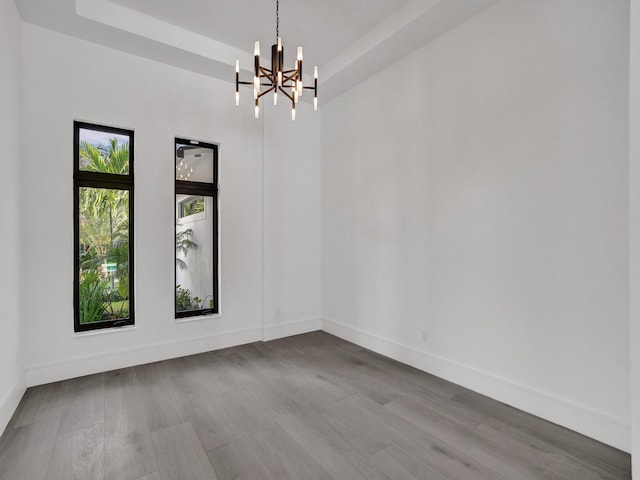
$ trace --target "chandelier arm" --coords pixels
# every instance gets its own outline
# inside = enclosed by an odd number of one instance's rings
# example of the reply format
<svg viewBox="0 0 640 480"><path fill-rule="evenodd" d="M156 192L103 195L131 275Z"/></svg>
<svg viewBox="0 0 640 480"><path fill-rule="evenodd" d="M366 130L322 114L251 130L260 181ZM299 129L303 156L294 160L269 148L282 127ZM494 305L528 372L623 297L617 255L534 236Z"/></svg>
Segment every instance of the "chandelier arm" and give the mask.
<svg viewBox="0 0 640 480"><path fill-rule="evenodd" d="M238 83L241 85L246 85L255 86L255 83L253 82L239 81ZM259 84L263 87L272 87L276 84L274 83L261 83Z"/></svg>
<svg viewBox="0 0 640 480"><path fill-rule="evenodd" d="M258 95L258 98L260 98L265 95L269 93L275 89L275 87L274 86L270 86L272 87L268 89Z"/></svg>
<svg viewBox="0 0 640 480"><path fill-rule="evenodd" d="M287 81L293 81L297 80L297 75L295 74L293 74L289 76L283 75L283 83Z"/></svg>
<svg viewBox="0 0 640 480"><path fill-rule="evenodd" d="M281 92L291 101L294 101L294 99L292 95L291 95L285 90L281 87L278 87Z"/></svg>

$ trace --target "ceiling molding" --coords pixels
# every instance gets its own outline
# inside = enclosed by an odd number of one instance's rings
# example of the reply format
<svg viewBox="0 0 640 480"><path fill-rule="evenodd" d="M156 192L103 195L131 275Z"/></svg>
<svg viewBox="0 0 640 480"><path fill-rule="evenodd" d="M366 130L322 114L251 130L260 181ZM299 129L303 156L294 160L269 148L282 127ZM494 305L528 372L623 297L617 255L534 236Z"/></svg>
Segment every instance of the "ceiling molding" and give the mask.
<svg viewBox="0 0 640 480"><path fill-rule="evenodd" d="M226 64L230 67L235 68L235 60L239 59L246 64L253 63L253 59L249 53L211 38L188 30L113 2L102 0L75 0L76 14L89 20L106 25L115 29L126 32L196 55Z"/></svg>
<svg viewBox="0 0 640 480"><path fill-rule="evenodd" d="M395 34L408 26L441 2L441 0L414 0L399 9L376 26L336 56L328 63L323 68L323 76L328 80L346 68L355 61L373 50L377 47L390 39Z"/></svg>
<svg viewBox="0 0 640 480"><path fill-rule="evenodd" d="M103 0L15 0L23 20L72 36L232 83L234 79L235 60L239 59L242 67L254 65L251 53L111 1ZM410 0L350 45L335 54L327 64L320 65L319 88L321 102L327 102L445 33L496 2L498 0ZM312 80L305 75L305 83Z"/></svg>
<svg viewBox="0 0 640 480"><path fill-rule="evenodd" d="M332 99L422 47L449 31L499 0L414 0L381 23L331 61L322 72L324 78L320 95L323 100Z"/></svg>

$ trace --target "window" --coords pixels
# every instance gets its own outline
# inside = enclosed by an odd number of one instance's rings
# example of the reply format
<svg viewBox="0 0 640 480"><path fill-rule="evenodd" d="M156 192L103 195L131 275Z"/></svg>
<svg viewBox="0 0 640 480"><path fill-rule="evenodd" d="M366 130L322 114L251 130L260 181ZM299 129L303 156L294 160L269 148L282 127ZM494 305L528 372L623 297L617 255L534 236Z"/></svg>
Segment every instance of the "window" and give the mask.
<svg viewBox="0 0 640 480"><path fill-rule="evenodd" d="M133 269L133 189L134 185L133 166L133 152L134 140L132 131L78 122L74 122L74 327L76 332L134 324Z"/></svg>
<svg viewBox="0 0 640 480"><path fill-rule="evenodd" d="M200 213L204 213L205 203L205 197L201 196L194 196L186 198L179 203L179 218L182 218Z"/></svg>
<svg viewBox="0 0 640 480"><path fill-rule="evenodd" d="M219 313L218 290L218 201L217 194L218 172L218 150L216 145L197 141L176 138L175 143L175 240L176 244L175 265L175 318L182 318Z"/></svg>

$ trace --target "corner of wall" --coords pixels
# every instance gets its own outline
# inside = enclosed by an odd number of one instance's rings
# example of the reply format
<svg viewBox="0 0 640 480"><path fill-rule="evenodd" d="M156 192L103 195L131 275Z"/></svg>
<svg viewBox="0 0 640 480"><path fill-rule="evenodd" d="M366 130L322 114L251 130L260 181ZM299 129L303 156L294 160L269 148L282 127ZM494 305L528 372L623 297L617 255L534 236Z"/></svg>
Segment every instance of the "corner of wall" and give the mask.
<svg viewBox="0 0 640 480"><path fill-rule="evenodd" d="M322 322L320 317L313 317L311 318L269 325L264 327L263 332L263 341L268 341L291 336L298 335L315 331L322 329Z"/></svg>
<svg viewBox="0 0 640 480"><path fill-rule="evenodd" d="M0 122L3 126L0 137L6 159L3 164L3 172L1 185L2 197L0 201L6 208L2 208L2 223L7 233L0 242L1 246L7 257L2 263L2 270L0 274L0 300L5 308L2 320L2 333L0 337L0 355L2 359L0 367L0 434L6 428L25 391L25 381L22 349L24 344L23 338L22 305L22 276L21 259L23 252L24 237L21 221L24 202L15 200L19 196L21 179L22 157L23 59L22 37L23 33L23 22L13 0L3 0L0 5L0 60L5 67L0 73L0 103L3 107L0 111Z"/></svg>
<svg viewBox="0 0 640 480"><path fill-rule="evenodd" d="M635 480L640 479L640 248L638 247L640 239L640 135L638 131L640 124L640 49L637 44L640 39L640 0L631 0L630 29L630 111L629 134L630 145L629 174L630 214L629 218L630 234L629 244L630 248L630 317L631 387L631 416L632 428L631 435L632 475Z"/></svg>
<svg viewBox="0 0 640 480"><path fill-rule="evenodd" d="M1 437L9 423L21 400L26 390L26 385L25 374L23 373L12 389L4 399L0 400L0 437Z"/></svg>

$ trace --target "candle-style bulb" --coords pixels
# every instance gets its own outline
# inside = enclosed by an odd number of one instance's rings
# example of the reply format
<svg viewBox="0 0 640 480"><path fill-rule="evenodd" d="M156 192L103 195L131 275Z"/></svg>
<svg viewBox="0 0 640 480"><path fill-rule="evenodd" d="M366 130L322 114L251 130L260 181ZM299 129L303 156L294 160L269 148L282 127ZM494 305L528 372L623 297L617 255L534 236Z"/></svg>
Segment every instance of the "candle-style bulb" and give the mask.
<svg viewBox="0 0 640 480"><path fill-rule="evenodd" d="M235 85L235 100L236 106L239 106L239 60L236 60L236 64L235 77L236 84Z"/></svg>
<svg viewBox="0 0 640 480"><path fill-rule="evenodd" d="M256 104L255 107L255 118L258 119L259 117L259 105Z"/></svg>
<svg viewBox="0 0 640 480"><path fill-rule="evenodd" d="M317 79L318 77L318 68L316 65L314 68L314 79Z"/></svg>
<svg viewBox="0 0 640 480"><path fill-rule="evenodd" d="M278 52L282 51L282 41L281 37L278 37L277 40L277 50Z"/></svg>
<svg viewBox="0 0 640 480"><path fill-rule="evenodd" d="M256 40L254 50L254 54L255 56L259 56L260 54L260 42Z"/></svg>
<svg viewBox="0 0 640 480"><path fill-rule="evenodd" d="M278 91L274 92L274 106L278 105L277 104L278 97L277 92Z"/></svg>
<svg viewBox="0 0 640 480"><path fill-rule="evenodd" d="M314 107L314 111L317 111L318 107L318 98L316 97L314 97L314 103L313 101Z"/></svg>
<svg viewBox="0 0 640 480"><path fill-rule="evenodd" d="M302 61L303 59L303 48L302 46L298 46L297 49L297 60Z"/></svg>
<svg viewBox="0 0 640 480"><path fill-rule="evenodd" d="M296 119L296 109L294 108L292 108L292 121L295 121Z"/></svg>

